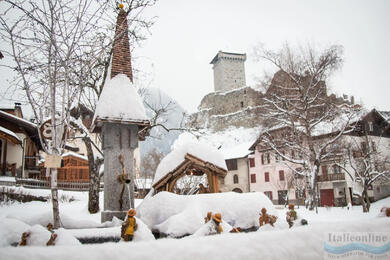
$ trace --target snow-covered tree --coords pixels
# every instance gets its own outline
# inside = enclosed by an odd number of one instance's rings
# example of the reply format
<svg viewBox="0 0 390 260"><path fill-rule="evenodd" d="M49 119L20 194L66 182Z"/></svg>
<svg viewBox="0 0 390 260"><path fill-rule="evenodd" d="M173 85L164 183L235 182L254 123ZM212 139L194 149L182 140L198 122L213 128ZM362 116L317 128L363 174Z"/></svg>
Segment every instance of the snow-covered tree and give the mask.
<svg viewBox="0 0 390 260"><path fill-rule="evenodd" d="M306 189L308 193L308 205L311 210L318 205L318 197L317 178L321 163L325 160L332 157L338 148L333 145L341 136L351 130L351 119L356 116L357 109L354 105L327 94L326 82L335 70L341 66L342 60L342 48L338 46L332 46L319 52L310 46L294 50L286 44L280 51L272 51L261 48L257 50L258 58L264 59L274 65L278 71L274 76L265 95L264 102L264 121L265 129L259 138L262 146L270 148L279 156L291 163L302 168L302 173L306 181ZM323 138L325 133L327 138Z"/></svg>
<svg viewBox="0 0 390 260"><path fill-rule="evenodd" d="M10 44L10 50L4 50L5 54L13 57L13 64L8 65L17 73L13 86L23 91L31 107L36 121L41 128L41 140L44 151L49 155L60 156L64 150L69 129L70 115L70 109L73 103L80 96L80 86L84 84L86 80L83 74L87 67L80 58L84 55L90 44L92 31L94 31L102 16L106 4L98 4L94 1L80 0L56 1L48 0L36 2L21 0L13 1L5 0L3 5L6 9L0 19L1 25L1 38ZM50 174L52 195L54 227L59 228L60 220L58 204L57 179L57 168L50 168Z"/></svg>
<svg viewBox="0 0 390 260"><path fill-rule="evenodd" d="M369 212L370 208L370 202L368 192L369 188L376 184L380 184L385 182L390 183L390 160L389 155L385 153L390 147L387 142L388 148L386 145L386 138L372 136L371 137L363 127L363 135L359 137L353 136L349 136L343 140L344 142L343 147L344 153L343 163L337 164L340 167L348 174L353 183L352 191L354 191L352 195L358 197L362 206L363 212Z"/></svg>

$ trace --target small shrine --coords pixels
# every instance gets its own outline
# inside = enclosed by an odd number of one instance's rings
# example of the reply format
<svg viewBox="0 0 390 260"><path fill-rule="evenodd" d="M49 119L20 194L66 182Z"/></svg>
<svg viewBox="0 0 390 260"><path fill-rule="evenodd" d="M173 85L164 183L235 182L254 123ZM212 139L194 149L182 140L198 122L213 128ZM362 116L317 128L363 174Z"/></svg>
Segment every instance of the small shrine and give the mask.
<svg viewBox="0 0 390 260"><path fill-rule="evenodd" d="M156 193L163 191L174 192L174 188L178 180L186 175L190 175L201 176L205 174L207 178L208 187L207 192L210 193L216 193L220 191L219 188L220 184L226 175L227 171L226 164L222 154L216 149L208 145L196 143L187 143L176 149L175 149L162 160L156 171L156 174L152 186ZM199 188L201 189L203 185Z"/></svg>

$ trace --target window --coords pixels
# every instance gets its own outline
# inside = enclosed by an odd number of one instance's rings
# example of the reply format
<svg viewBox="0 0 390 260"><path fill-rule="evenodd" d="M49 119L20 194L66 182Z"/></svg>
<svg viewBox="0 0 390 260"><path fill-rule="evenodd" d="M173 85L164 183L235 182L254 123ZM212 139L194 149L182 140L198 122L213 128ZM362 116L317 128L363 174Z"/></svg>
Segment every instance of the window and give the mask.
<svg viewBox="0 0 390 260"><path fill-rule="evenodd" d="M362 142L361 144L361 148L363 153L367 153L367 146L366 142Z"/></svg>
<svg viewBox="0 0 390 260"><path fill-rule="evenodd" d="M234 184L238 184L239 183L239 179L237 174L236 173L233 177L233 182Z"/></svg>
<svg viewBox="0 0 390 260"><path fill-rule="evenodd" d="M249 161L250 167L255 167L255 159L253 158L249 158Z"/></svg>
<svg viewBox="0 0 390 260"><path fill-rule="evenodd" d="M322 165L321 167L322 171L322 175L327 175L328 174L328 170L327 165Z"/></svg>
<svg viewBox="0 0 390 260"><path fill-rule="evenodd" d="M377 150L375 142L373 142L371 143L372 149L372 151L374 152L378 151Z"/></svg>
<svg viewBox="0 0 390 260"><path fill-rule="evenodd" d="M239 169L237 167L237 159L228 159L230 160L226 160L226 164L229 171L235 170Z"/></svg>
<svg viewBox="0 0 390 260"><path fill-rule="evenodd" d="M373 132L373 122L368 122L368 130L371 132Z"/></svg>
<svg viewBox="0 0 390 260"><path fill-rule="evenodd" d="M265 177L265 182L269 182L269 172L266 172L264 173Z"/></svg>
<svg viewBox="0 0 390 260"><path fill-rule="evenodd" d="M244 102L241 101L240 104L241 108L245 107L244 106Z"/></svg>
<svg viewBox="0 0 390 260"><path fill-rule="evenodd" d="M278 162L280 161L280 156L277 152L275 155L275 161Z"/></svg>
<svg viewBox="0 0 390 260"><path fill-rule="evenodd" d="M250 177L251 183L256 183L256 174L251 174Z"/></svg>
<svg viewBox="0 0 390 260"><path fill-rule="evenodd" d="M271 201L272 199L272 191L265 191L264 193Z"/></svg>
<svg viewBox="0 0 390 260"><path fill-rule="evenodd" d="M268 153L263 153L261 156L261 160L262 164L270 164L270 154Z"/></svg>
<svg viewBox="0 0 390 260"><path fill-rule="evenodd" d="M334 166L333 164L333 173L335 173L336 174L341 173L341 167L335 164Z"/></svg>
<svg viewBox="0 0 390 260"><path fill-rule="evenodd" d="M284 176L284 172L285 171L281 170L279 172L279 177L280 181L284 181L285 180Z"/></svg>

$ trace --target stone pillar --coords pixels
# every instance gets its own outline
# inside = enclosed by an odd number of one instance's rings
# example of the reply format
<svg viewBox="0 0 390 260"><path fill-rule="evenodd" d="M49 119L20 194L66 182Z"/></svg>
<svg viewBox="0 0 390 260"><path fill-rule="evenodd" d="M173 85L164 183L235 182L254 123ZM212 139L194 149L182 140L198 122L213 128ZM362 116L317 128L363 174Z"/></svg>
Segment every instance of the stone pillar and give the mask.
<svg viewBox="0 0 390 260"><path fill-rule="evenodd" d="M124 219L126 215L126 211L132 206L134 207L134 171L135 167L134 162L134 151L138 146L138 125L128 125L116 123L112 123L104 122L102 129L104 160L104 210L101 214L101 221L103 222L112 220L114 216L121 219ZM119 159L121 154L123 157L124 170L127 175L126 178L131 180L130 185L131 201L129 201L129 192L125 184L122 197L123 202L121 209L119 200L120 200L123 184L118 180L118 176L123 173L123 167Z"/></svg>

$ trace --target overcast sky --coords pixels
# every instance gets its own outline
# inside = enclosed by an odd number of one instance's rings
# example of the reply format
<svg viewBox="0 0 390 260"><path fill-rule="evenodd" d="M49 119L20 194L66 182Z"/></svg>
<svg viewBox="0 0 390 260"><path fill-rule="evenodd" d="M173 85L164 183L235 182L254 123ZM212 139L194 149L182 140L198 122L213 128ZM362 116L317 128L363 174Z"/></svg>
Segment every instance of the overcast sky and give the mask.
<svg viewBox="0 0 390 260"><path fill-rule="evenodd" d="M328 0L324 1L298 0L239 0L200 0L194 1L172 0L160 0L157 5L149 10L147 14L158 16L150 37L136 53L136 65L149 72L152 80L150 85L161 89L174 98L186 109L191 112L195 111L204 95L213 91L213 74L212 67L209 63L219 50L230 52L247 53L246 72L247 85L256 85L255 77L263 74L266 64L255 62L252 53L255 46L261 42L269 49L278 49L286 41L293 45L310 43L319 47L335 44L344 45L344 66L334 77L330 83L331 91L355 96L355 100L360 100L369 108L377 108L383 110L390 110L390 1L380 0Z"/></svg>
<svg viewBox="0 0 390 260"><path fill-rule="evenodd" d="M160 88L175 99L189 112L194 112L205 94L214 91L212 67L209 63L219 50L230 52L246 53L248 58L245 64L247 85L254 86L256 82L255 77L261 76L264 70L269 70L269 66L263 63L255 62L252 53L255 46L260 43L271 49L279 49L284 42L294 45L311 43L319 48L333 44L340 44L344 46L344 65L328 85L334 93L354 95L356 101L361 101L369 108L377 108L383 110L390 110L390 28L390 0L328 0L324 1L304 0L185 0L160 0L157 5L147 10L147 16L157 16L155 25L152 27L151 34L141 47L137 47L133 62L136 67L147 72L147 77L142 84ZM6 70L0 69L1 89L7 86L6 80L9 74ZM2 98L2 107L8 101Z"/></svg>

